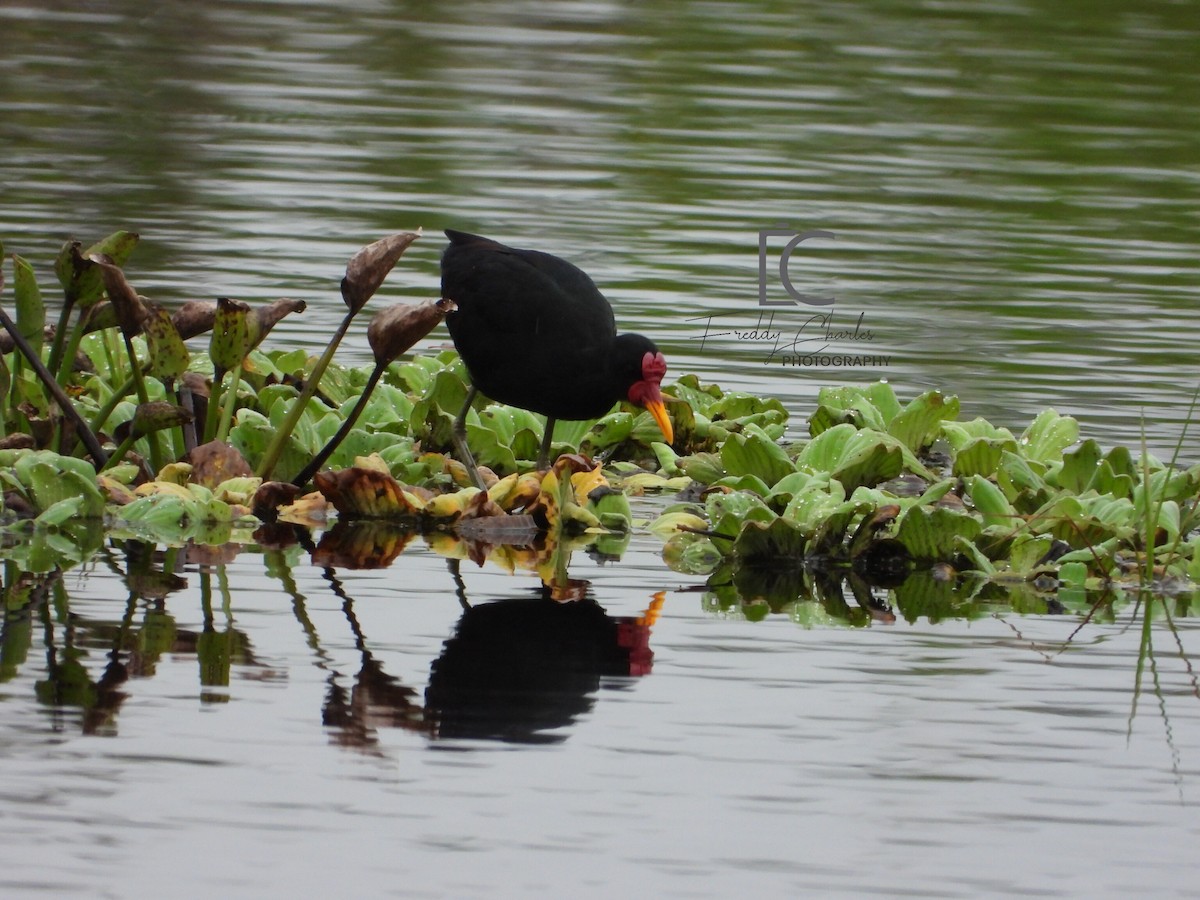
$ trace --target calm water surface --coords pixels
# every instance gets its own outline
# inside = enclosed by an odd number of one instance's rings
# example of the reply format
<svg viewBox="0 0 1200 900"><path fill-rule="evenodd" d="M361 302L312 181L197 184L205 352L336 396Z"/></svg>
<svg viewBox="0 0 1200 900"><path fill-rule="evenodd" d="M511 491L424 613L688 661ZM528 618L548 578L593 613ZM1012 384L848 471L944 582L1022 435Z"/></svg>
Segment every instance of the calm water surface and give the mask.
<svg viewBox="0 0 1200 900"><path fill-rule="evenodd" d="M625 328L653 333L679 372L784 398L799 437L819 386L888 378L906 398L932 386L961 395L965 412L1019 430L1046 405L1080 417L1085 435L1107 445L1141 440L1168 456L1181 435L1196 374L1200 170L1194 125L1200 94L1194 3L821 3L390 2L0 3L0 238L54 283L48 268L62 240L133 227L145 237L127 272L141 293L170 304L192 297L305 298L311 310L275 330L273 346L320 346L342 313L335 287L350 253L376 236L420 225L428 232L389 279L384 302L435 295L441 227L458 227L562 254L583 265L607 291ZM453 638L464 613L443 559L414 545L382 572L338 571L339 590L302 554L293 554L293 590L250 551L220 569L189 561L165 603L176 637L147 672L120 635L146 637L153 591L130 597L121 550L65 574L61 591L30 617L29 658L5 662L0 705L0 885L6 894L319 896L346 890L395 896L571 895L896 895L1195 896L1200 698L1171 633L1155 625L1156 666L1132 715L1141 626L1130 611L1086 625L1062 653L1074 616L988 618L860 629L803 628L783 614L754 623L709 612L693 580L665 570L654 541L638 537L620 565L600 567L580 554L571 566L603 612L577 638L631 628L663 590L649 675L617 675L611 653L526 708L497 703L484 671L456 695L435 660L491 660L501 672L555 673L550 650L523 619L536 579L464 566L470 602L504 601L508 658ZM794 305L759 318L759 231L832 233L800 244L787 271L799 291L835 298L835 336L827 355L876 357L852 366L786 364L775 345L813 337L810 308ZM52 675L73 659L100 685L114 645L129 677L99 695L53 695ZM218 639L232 647L228 687L202 685ZM443 706L440 738L424 724L427 692ZM367 360L362 330L351 335L343 360ZM1178 618L1180 645L1196 651L1194 620ZM787 299L768 268L768 299ZM762 326L780 339L733 335ZM775 265L787 238L766 245Z"/></svg>

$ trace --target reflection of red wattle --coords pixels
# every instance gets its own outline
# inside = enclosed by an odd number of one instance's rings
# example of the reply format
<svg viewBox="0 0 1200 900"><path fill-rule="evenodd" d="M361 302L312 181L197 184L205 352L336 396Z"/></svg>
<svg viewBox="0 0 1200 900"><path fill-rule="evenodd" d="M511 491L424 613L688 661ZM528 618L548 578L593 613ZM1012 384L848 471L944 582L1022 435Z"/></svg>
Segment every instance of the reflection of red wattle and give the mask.
<svg viewBox="0 0 1200 900"><path fill-rule="evenodd" d="M617 641L618 645L629 650L629 675L641 676L651 673L653 658L653 652L649 646L651 628L635 618L622 617L617 619Z"/></svg>

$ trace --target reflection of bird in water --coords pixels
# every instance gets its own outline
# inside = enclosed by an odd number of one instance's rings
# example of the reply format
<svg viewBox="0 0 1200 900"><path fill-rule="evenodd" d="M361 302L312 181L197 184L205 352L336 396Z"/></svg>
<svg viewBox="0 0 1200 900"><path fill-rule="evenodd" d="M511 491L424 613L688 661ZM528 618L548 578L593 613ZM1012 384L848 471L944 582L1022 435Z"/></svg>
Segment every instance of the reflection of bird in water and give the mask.
<svg viewBox="0 0 1200 900"><path fill-rule="evenodd" d="M426 694L426 715L435 737L493 739L527 743L549 743L564 740L566 735L545 732L568 725L591 708L603 677L648 674L653 656L648 644L650 626L656 617L661 595L647 616L613 618L591 599L562 603L547 599L497 601L468 608L459 621L455 635L445 643L441 656L434 661Z"/></svg>

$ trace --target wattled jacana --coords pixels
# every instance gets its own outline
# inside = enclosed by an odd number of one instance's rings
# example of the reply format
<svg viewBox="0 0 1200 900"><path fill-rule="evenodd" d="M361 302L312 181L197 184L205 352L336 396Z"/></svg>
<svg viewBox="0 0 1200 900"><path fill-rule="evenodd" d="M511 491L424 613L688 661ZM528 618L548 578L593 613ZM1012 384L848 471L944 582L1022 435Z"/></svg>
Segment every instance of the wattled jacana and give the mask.
<svg viewBox="0 0 1200 900"><path fill-rule="evenodd" d="M542 251L515 249L479 236L447 229L450 242L441 259L442 295L458 306L445 320L455 345L471 376L471 389L454 425L455 445L477 484L482 485L465 439L465 419L477 392L495 401L540 413L548 417L537 466L545 470L555 421L599 418L623 399L647 408L670 443L674 434L659 391L667 363L652 341L638 334L617 334L611 306L587 275L571 263Z"/></svg>

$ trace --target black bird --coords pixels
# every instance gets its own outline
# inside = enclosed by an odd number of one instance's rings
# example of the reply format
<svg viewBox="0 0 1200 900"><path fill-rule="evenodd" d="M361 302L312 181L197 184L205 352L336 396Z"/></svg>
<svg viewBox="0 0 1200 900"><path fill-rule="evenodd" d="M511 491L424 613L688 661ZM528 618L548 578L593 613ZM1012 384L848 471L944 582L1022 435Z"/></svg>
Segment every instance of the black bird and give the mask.
<svg viewBox="0 0 1200 900"><path fill-rule="evenodd" d="M468 370L472 385L454 426L455 444L478 485L480 479L465 440L465 417L478 391L497 402L537 412L548 417L538 462L539 469L546 468L555 419L578 420L602 417L621 399L647 408L670 444L674 434L659 391L667 363L652 341L638 334L617 334L611 305L584 272L567 261L544 252L512 248L481 236L446 230L450 242L441 259L442 295L458 306L445 320L455 345Z"/></svg>

